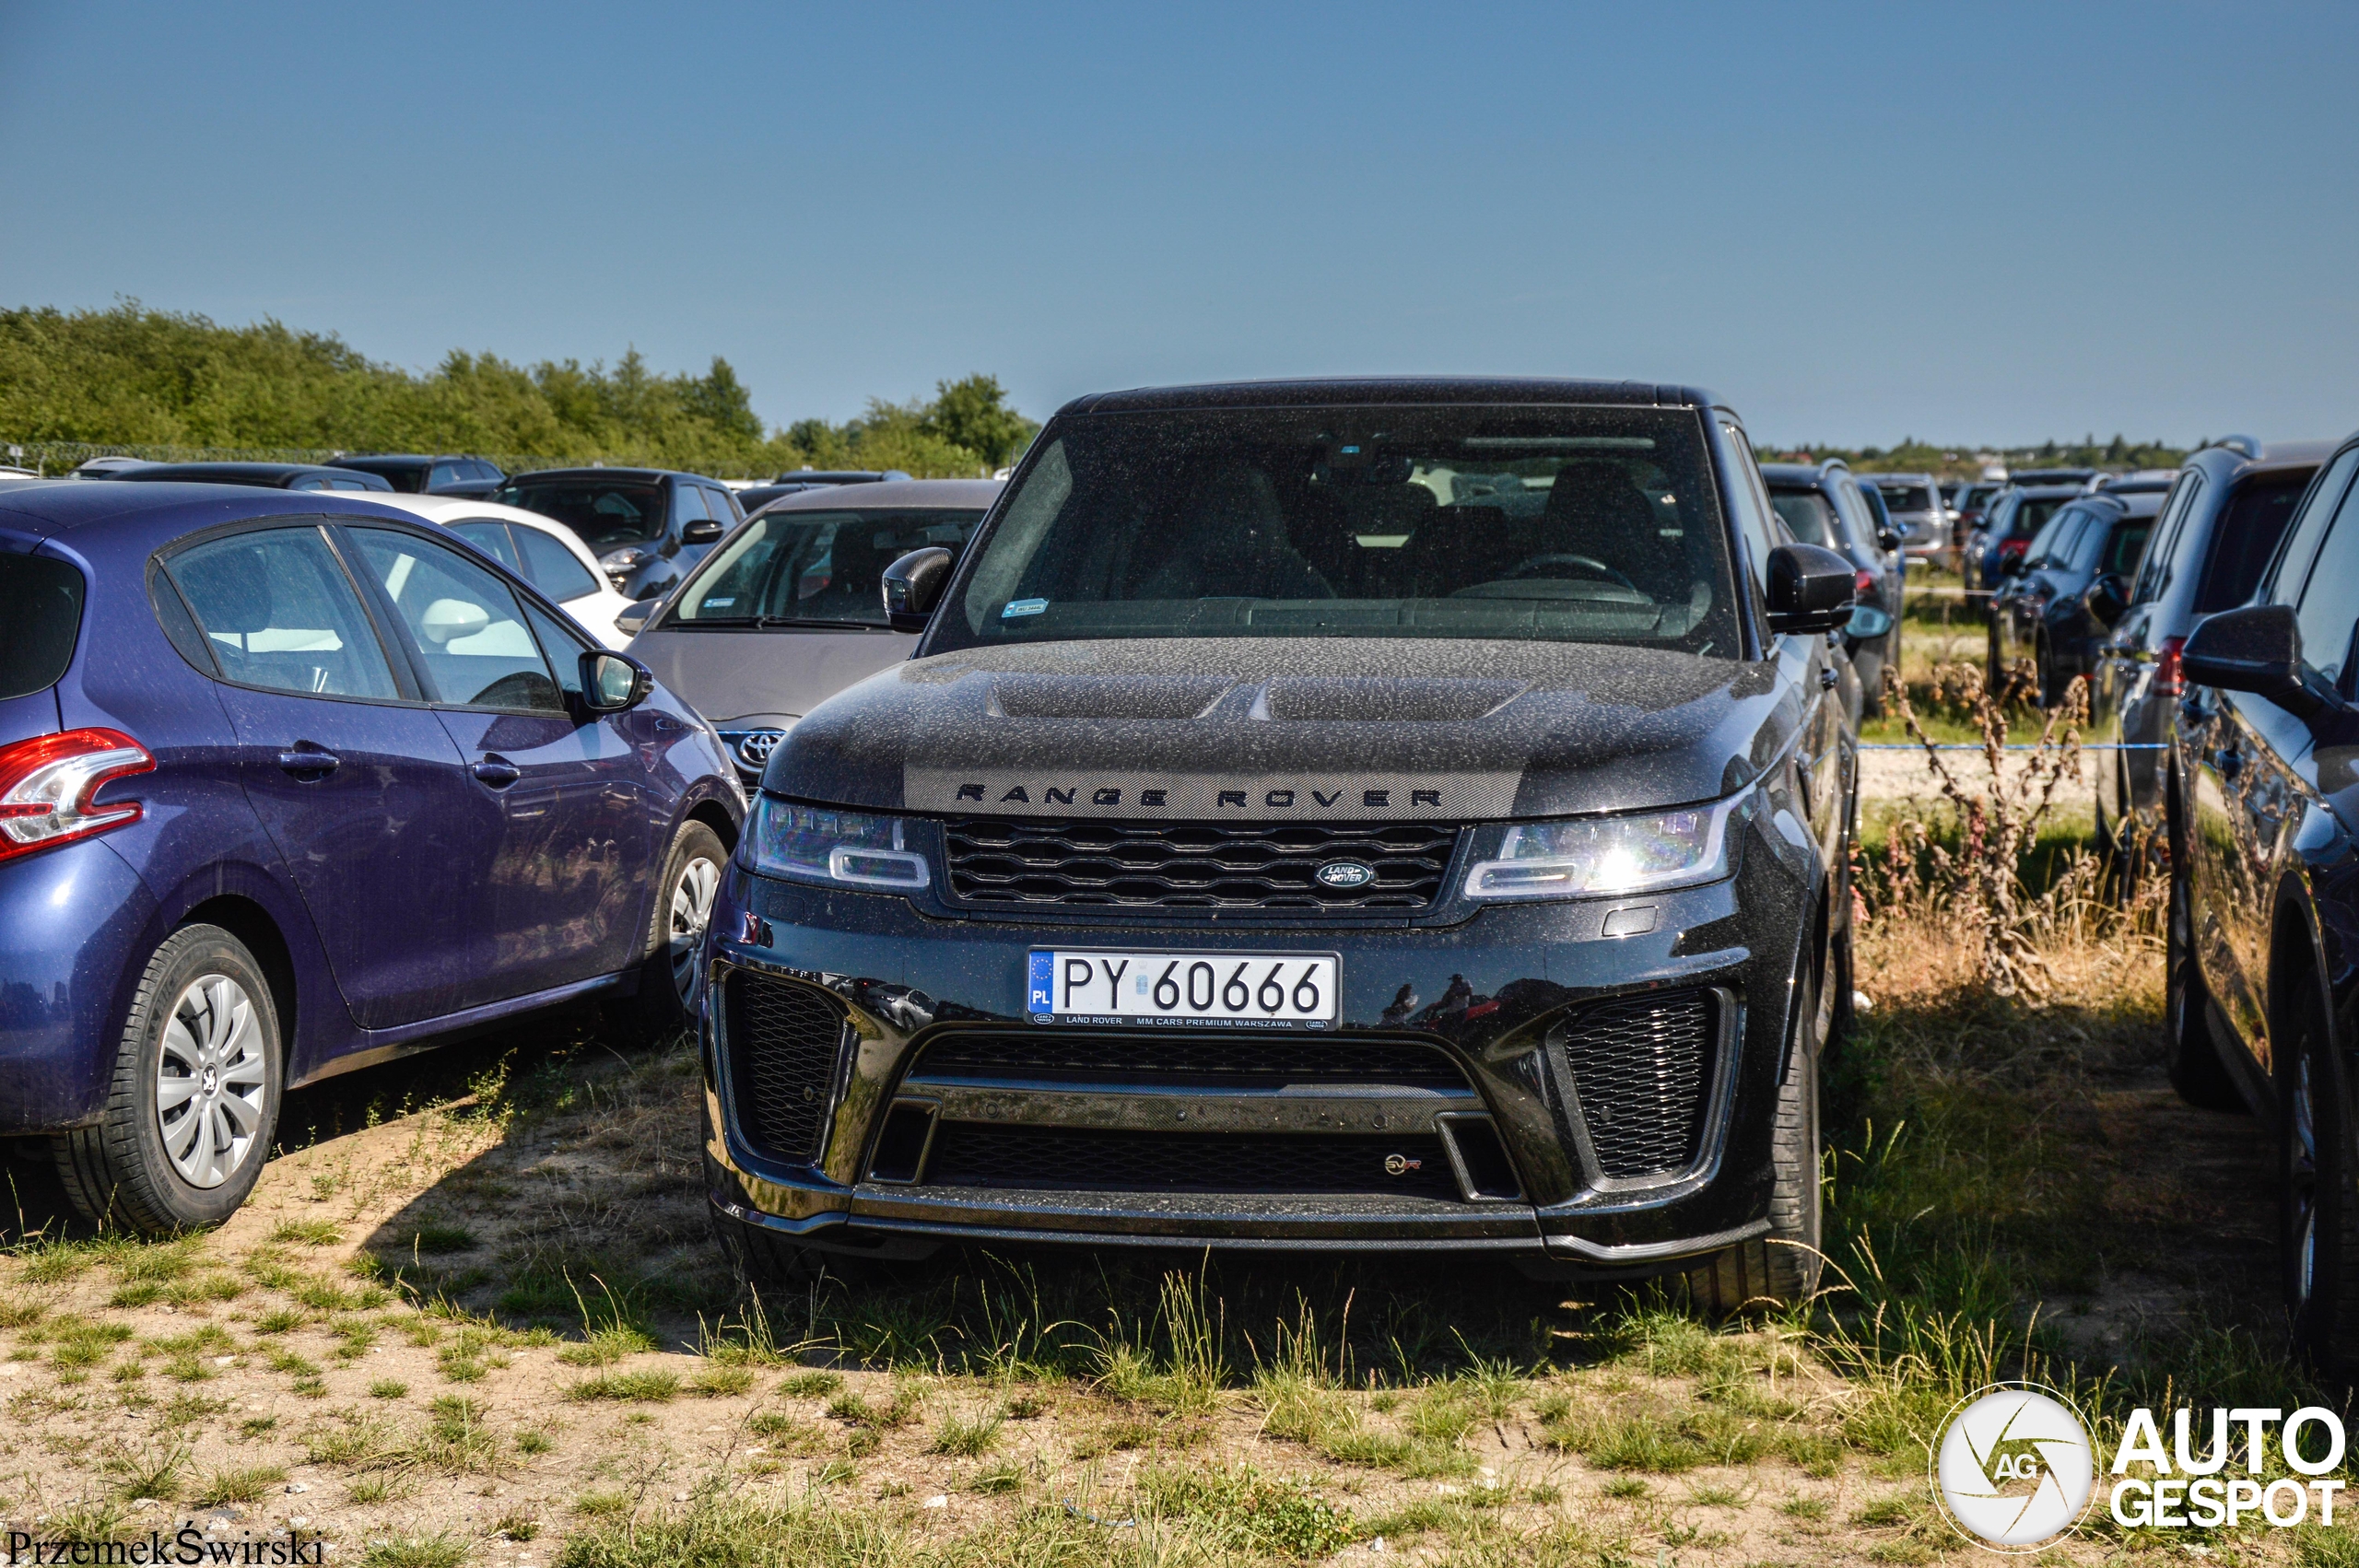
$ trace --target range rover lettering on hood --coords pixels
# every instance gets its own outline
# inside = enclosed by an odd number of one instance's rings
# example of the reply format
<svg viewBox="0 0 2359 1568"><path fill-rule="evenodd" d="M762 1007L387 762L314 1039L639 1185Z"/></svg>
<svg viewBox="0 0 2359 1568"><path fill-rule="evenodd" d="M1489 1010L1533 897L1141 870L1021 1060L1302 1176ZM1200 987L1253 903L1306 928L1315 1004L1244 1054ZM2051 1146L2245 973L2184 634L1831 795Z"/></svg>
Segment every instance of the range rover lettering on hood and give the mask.
<svg viewBox="0 0 2359 1568"><path fill-rule="evenodd" d="M1512 808L1520 782L1520 772L1437 774L1323 774L1245 777L1143 772L1076 772L910 766L905 770L904 793L909 809L923 812L1042 816L1165 817L1174 821L1243 820L1463 820L1503 816Z"/></svg>

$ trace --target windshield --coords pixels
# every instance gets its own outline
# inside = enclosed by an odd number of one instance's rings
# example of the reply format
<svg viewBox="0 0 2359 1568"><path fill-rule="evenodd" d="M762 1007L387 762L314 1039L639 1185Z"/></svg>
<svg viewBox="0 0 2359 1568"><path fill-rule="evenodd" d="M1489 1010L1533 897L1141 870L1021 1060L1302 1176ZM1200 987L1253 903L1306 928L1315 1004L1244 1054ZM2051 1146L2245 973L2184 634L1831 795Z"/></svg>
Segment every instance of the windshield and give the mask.
<svg viewBox="0 0 2359 1568"><path fill-rule="evenodd" d="M2313 471L2305 470L2297 474L2280 478L2248 480L2238 487L2213 531L2211 556L2201 580L2195 609L2201 614L2244 603L2253 596L2269 560L2276 549Z"/></svg>
<svg viewBox="0 0 2359 1568"><path fill-rule="evenodd" d="M2060 508L2065 505L2068 498L2060 497L2046 499L2023 499L2018 504L2010 523L2010 538L2036 534Z"/></svg>
<svg viewBox="0 0 2359 1568"><path fill-rule="evenodd" d="M1002 511L957 598L936 619L932 649L1070 638L1400 637L1639 643L1735 658L1737 638L1726 545L1699 419L1691 410L1467 405L1087 415L1060 421Z"/></svg>
<svg viewBox="0 0 2359 1568"><path fill-rule="evenodd" d="M1834 546L1837 542L1832 538L1833 520L1832 509L1822 495L1815 491L1771 490L1772 505L1798 542Z"/></svg>
<svg viewBox="0 0 2359 1568"><path fill-rule="evenodd" d="M569 478L542 482L511 483L494 493L495 501L543 514L567 526L594 552L651 541L663 534L664 523L664 490L661 483L608 481Z"/></svg>
<svg viewBox="0 0 2359 1568"><path fill-rule="evenodd" d="M984 513L980 509L923 509L790 511L756 517L694 574L663 624L665 627L805 622L886 626L881 590L881 572L899 556L934 544L960 554Z"/></svg>
<svg viewBox="0 0 2359 1568"><path fill-rule="evenodd" d="M1927 487L1920 486L1899 486L1884 485L1877 486L1889 510L1895 512L1917 512L1933 509L1934 502Z"/></svg>

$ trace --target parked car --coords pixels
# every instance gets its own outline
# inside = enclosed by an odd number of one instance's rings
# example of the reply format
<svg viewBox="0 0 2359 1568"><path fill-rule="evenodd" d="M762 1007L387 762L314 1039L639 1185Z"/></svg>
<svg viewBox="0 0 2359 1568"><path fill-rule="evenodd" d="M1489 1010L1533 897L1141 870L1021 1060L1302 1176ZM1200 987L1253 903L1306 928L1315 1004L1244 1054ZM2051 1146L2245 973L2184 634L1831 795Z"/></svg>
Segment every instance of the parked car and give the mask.
<svg viewBox="0 0 2359 1568"><path fill-rule="evenodd" d="M147 461L124 456L108 455L87 460L72 471L72 477L78 479L93 479L109 477L120 470L147 466Z"/></svg>
<svg viewBox="0 0 2359 1568"><path fill-rule="evenodd" d="M613 587L633 603L662 597L745 514L730 491L716 480L663 470L593 468L535 471L511 476L492 494L493 500L552 518L573 531L594 554Z"/></svg>
<svg viewBox="0 0 2359 1568"><path fill-rule="evenodd" d="M880 592L883 568L910 551L936 545L958 555L1003 486L981 479L903 481L804 491L770 504L722 542L660 607L640 606L624 618L639 633L628 646L663 682L715 723L749 788L757 781L772 750L802 716L845 686L907 660L918 638L890 626Z"/></svg>
<svg viewBox="0 0 2359 1568"><path fill-rule="evenodd" d="M2127 596L2124 586L2136 571L2164 497L2137 491L2127 495L2098 493L2073 499L2056 512L1994 593L1990 605L1988 680L1994 691L2017 660L2029 659L2035 667L2036 700L2044 708L2060 703L2072 679L2095 674L2097 649L2111 625L2105 605L2118 606ZM2106 602L2093 614L2090 600L2095 588Z"/></svg>
<svg viewBox="0 0 2359 1568"><path fill-rule="evenodd" d="M1990 500L1982 526L1968 536L1966 547L1966 580L1969 597L1986 596L2000 586L2005 575L2004 565L2010 558L2019 560L2033 538L2062 506L2084 492L2079 486L2046 486L2027 488L2010 486Z"/></svg>
<svg viewBox="0 0 2359 1568"><path fill-rule="evenodd" d="M887 616L921 636L914 657L819 704L771 753L752 826L714 907L712 989L703 1011L707 1165L718 1229L750 1274L794 1276L831 1258L902 1258L960 1240L1477 1252L1543 1275L1683 1270L1708 1305L1807 1295L1818 1265L1818 1059L1846 1001L1855 676L1829 637L1851 614L1853 564L1785 533L1735 415L1702 392L1617 383L1401 380L1138 390L1069 404L1033 443L967 551L915 550L885 571Z"/></svg>
<svg viewBox="0 0 2359 1568"><path fill-rule="evenodd" d="M1905 554L1930 566L1954 568L1956 558L1949 512L1942 501L1937 482L1928 474L1861 474L1859 483L1873 486L1881 494Z"/></svg>
<svg viewBox="0 0 2359 1568"><path fill-rule="evenodd" d="M2164 830L2165 755L2176 732L2177 710L2186 693L2181 654L2188 636L2203 616L2244 603L2252 596L2308 482L2331 449L2331 442L2248 443L2236 447L2215 445L2189 455L2161 513L2133 583L2090 590L2090 609L2098 619L2114 616L2113 629L2102 646L2092 685L2089 740L2142 748L2094 755L2098 837L2111 845L2128 829L2158 835Z"/></svg>
<svg viewBox="0 0 2359 1568"><path fill-rule="evenodd" d="M2359 612L2359 509L2351 481L2359 470L2359 437L2341 443L2308 485L2250 603L2213 614L2193 627L2180 658L2190 690L2181 710L2167 787L2172 870L2166 945L2166 1060L2178 1093L2197 1106L2248 1106L2275 1134L2281 1277L2294 1345L2334 1388L2359 1382L2359 1171L2350 977L2359 961L2359 888L2350 872L2359 854L2359 776L2351 766L2359 728L2352 646Z"/></svg>
<svg viewBox="0 0 2359 1568"><path fill-rule="evenodd" d="M170 463L141 463L111 469L84 476L116 482L174 483L209 483L310 491L388 492L393 487L379 475L326 465L260 462L200 462Z"/></svg>
<svg viewBox="0 0 2359 1568"><path fill-rule="evenodd" d="M1956 515L1953 532L1960 544L1962 563L1968 538L1982 524L1989 504L2005 486L2001 483L1976 481L1962 485L1954 509Z"/></svg>
<svg viewBox="0 0 2359 1568"><path fill-rule="evenodd" d="M1766 464L1761 467L1773 507L1796 540L1834 549L1851 561L1855 568L1855 609L1843 636L1860 680L1863 715L1881 716L1884 671L1899 669L1904 561L1896 531L1882 521L1842 460L1829 459L1815 464Z"/></svg>
<svg viewBox="0 0 2359 1568"><path fill-rule="evenodd" d="M461 454L361 454L337 457L336 466L374 474L387 480L394 490L406 493L442 493L453 486L498 486L507 476L502 469L485 459Z"/></svg>
<svg viewBox="0 0 2359 1568"><path fill-rule="evenodd" d="M604 647L626 649L631 637L616 623L631 603L611 586L597 560L571 530L539 513L456 496L399 494L379 501L446 528L525 580L564 609L580 627Z"/></svg>
<svg viewBox="0 0 2359 1568"><path fill-rule="evenodd" d="M651 1036L675 1028L699 996L698 945L712 888L742 820L741 792L711 731L629 657L587 644L556 605L429 525L355 496L307 496L293 517L284 497L214 486L54 485L0 495L0 1134L46 1140L67 1196L89 1219L146 1235L219 1223L241 1204L261 1170L287 1089L419 1048L452 1032L559 1002L609 998L624 1025Z"/></svg>
<svg viewBox="0 0 2359 1568"><path fill-rule="evenodd" d="M804 469L786 471L768 485L744 486L735 492L741 507L748 517L762 507L784 496L811 489L910 480L910 475L902 471L822 471Z"/></svg>
<svg viewBox="0 0 2359 1568"><path fill-rule="evenodd" d="M2178 470L2149 469L2100 475L2092 487L2095 492L2110 494L2166 493L2176 481Z"/></svg>
<svg viewBox="0 0 2359 1568"><path fill-rule="evenodd" d="M2010 473L2009 483L2023 488L2071 486L2077 491L2085 489L2100 477L2100 471L2087 467L2053 467L2013 471Z"/></svg>

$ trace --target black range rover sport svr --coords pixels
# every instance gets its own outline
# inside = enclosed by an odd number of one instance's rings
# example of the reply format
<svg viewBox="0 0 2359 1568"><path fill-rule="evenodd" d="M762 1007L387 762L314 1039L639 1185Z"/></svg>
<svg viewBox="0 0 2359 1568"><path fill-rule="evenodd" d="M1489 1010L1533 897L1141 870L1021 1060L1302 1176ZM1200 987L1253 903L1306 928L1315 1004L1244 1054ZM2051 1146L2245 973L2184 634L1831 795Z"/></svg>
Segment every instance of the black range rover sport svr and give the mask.
<svg viewBox="0 0 2359 1568"><path fill-rule="evenodd" d="M1859 690L1837 638L1855 591L1850 562L1783 531L1735 415L1702 392L1636 383L1405 380L1228 385L1087 396L1062 409L1039 436L954 570L947 551L913 551L885 574L894 622L925 633L913 655L807 714L766 766L757 811L715 904L703 1027L709 1190L723 1241L756 1278L801 1274L833 1254L909 1259L952 1241L1486 1252L1544 1278L1686 1271L1708 1305L1807 1292L1818 1273L1818 1056L1850 993L1847 883Z"/></svg>

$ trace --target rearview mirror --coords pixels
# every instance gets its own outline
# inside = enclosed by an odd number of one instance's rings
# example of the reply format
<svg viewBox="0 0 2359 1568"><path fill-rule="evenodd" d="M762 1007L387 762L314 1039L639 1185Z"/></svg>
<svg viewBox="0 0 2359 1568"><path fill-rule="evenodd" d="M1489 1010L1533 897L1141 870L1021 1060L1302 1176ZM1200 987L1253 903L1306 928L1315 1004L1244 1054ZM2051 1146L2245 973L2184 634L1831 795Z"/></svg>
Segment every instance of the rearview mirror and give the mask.
<svg viewBox="0 0 2359 1568"><path fill-rule="evenodd" d="M893 561L882 573L881 591L889 626L896 631L922 633L947 583L954 560L953 552L936 545L912 551Z"/></svg>
<svg viewBox="0 0 2359 1568"><path fill-rule="evenodd" d="M1768 553L1767 592L1770 628L1777 633L1812 633L1841 629L1851 617L1855 588L1855 569L1848 558L1822 546L1800 543L1778 545Z"/></svg>
<svg viewBox="0 0 2359 1568"><path fill-rule="evenodd" d="M615 624L617 630L629 637L635 637L641 631L662 603L661 596L634 603L616 615Z"/></svg>
<svg viewBox="0 0 2359 1568"><path fill-rule="evenodd" d="M725 531L725 525L718 521L708 519L689 521L682 528L681 540L684 544L694 545L712 544L722 538Z"/></svg>
<svg viewBox="0 0 2359 1568"><path fill-rule="evenodd" d="M1889 527L1879 529L1876 537L1878 545L1883 551L1889 552L1897 550L1903 543L1900 534Z"/></svg>
<svg viewBox="0 0 2359 1568"><path fill-rule="evenodd" d="M2099 625L2109 628L2118 621L2129 604L2129 585L2119 574L2107 572L2098 575L2093 581L2084 597L2084 603L2092 619Z"/></svg>
<svg viewBox="0 0 2359 1568"><path fill-rule="evenodd" d="M587 650L579 655L582 705L593 713L614 713L627 710L641 703L651 691L655 680L651 670L633 658L609 650Z"/></svg>
<svg viewBox="0 0 2359 1568"><path fill-rule="evenodd" d="M2300 630L2293 606L2263 603L2219 613L2200 623L2184 646L2180 658L2185 678L2190 684L2253 693L2305 719L2327 708L2333 698L2308 685L2303 660Z"/></svg>

